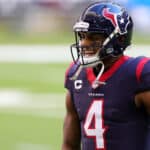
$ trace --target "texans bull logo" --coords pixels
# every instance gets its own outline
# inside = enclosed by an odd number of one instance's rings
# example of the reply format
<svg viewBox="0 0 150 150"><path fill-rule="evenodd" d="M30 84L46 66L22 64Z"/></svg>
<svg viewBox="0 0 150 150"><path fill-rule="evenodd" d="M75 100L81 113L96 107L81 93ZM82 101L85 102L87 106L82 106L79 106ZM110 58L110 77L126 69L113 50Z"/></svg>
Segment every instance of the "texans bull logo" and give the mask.
<svg viewBox="0 0 150 150"><path fill-rule="evenodd" d="M129 22L130 24L129 16L125 11L121 14L117 14L109 11L111 9L107 8L104 8L103 11L103 15L106 19L110 20L114 27L119 29L119 33L122 34L123 34L127 33L127 29Z"/></svg>

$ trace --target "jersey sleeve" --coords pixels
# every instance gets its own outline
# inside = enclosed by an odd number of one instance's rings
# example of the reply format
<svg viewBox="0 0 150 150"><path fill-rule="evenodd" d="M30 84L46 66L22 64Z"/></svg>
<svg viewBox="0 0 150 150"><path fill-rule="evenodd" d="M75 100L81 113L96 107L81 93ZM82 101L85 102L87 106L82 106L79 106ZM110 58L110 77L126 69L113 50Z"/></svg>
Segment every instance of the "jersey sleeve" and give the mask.
<svg viewBox="0 0 150 150"><path fill-rule="evenodd" d="M144 59L138 64L136 72L137 75L138 85L136 92L137 93L138 93L150 90L150 58L146 58Z"/></svg>

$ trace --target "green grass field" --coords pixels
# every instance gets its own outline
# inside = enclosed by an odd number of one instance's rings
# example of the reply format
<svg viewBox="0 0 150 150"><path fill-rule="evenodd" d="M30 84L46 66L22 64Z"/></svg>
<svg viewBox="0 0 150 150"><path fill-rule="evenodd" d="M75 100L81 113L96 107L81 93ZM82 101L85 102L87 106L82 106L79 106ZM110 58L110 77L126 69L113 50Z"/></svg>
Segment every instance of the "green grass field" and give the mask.
<svg viewBox="0 0 150 150"><path fill-rule="evenodd" d="M2 150L17 150L21 149L33 150L37 148L39 150L52 150L59 150L60 148L62 136L62 130L61 132L62 126L62 119L53 118L35 117L31 115L23 115L19 113L21 112L15 113L7 113L4 111L0 113L0 123L1 121L0 128L0 146ZM30 145L29 144L35 145L34 146L27 148L26 149L26 145ZM37 145L44 145L41 148ZM50 110L49 113L51 113ZM22 148L21 147L22 144Z"/></svg>
<svg viewBox="0 0 150 150"><path fill-rule="evenodd" d="M61 31L49 32L50 33L29 34L31 35L23 33L9 32L5 31L1 32L0 30L0 44L18 44L16 45L26 44L30 45L37 44L35 45L41 44L39 45L44 44L51 44L49 45L53 44L54 45L59 43L60 44L73 43L74 41L74 36L73 32L63 31L59 32Z"/></svg>
<svg viewBox="0 0 150 150"><path fill-rule="evenodd" d="M10 87L11 88L17 88L30 91L33 92L43 92L60 93L64 92L63 84L65 73L65 69L67 68L67 64L33 64L9 63L1 63L0 66L1 70L0 79L0 88Z"/></svg>
<svg viewBox="0 0 150 150"><path fill-rule="evenodd" d="M5 88L6 89L17 89L32 93L34 95L39 94L47 94L52 95L47 99L38 99L42 104L47 103L49 107L44 106L32 107L0 107L0 149L5 150L60 150L62 138L63 118L65 114L65 105L64 101L65 97L65 89L63 88L64 76L65 70L68 64L28 64L6 63L1 63L0 66L1 70L0 81L0 86L1 90ZM36 104L36 98L33 99L35 106ZM51 106L55 104L55 107L51 107Z"/></svg>

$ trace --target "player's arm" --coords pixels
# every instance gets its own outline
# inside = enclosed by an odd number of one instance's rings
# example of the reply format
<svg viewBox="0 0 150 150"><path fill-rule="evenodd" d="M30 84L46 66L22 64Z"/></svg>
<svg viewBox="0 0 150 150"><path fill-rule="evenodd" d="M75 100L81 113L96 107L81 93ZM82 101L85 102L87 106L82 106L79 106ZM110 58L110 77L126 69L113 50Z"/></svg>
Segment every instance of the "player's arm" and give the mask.
<svg viewBox="0 0 150 150"><path fill-rule="evenodd" d="M77 113L75 109L72 101L70 92L68 91L66 95L66 112L67 110L64 122L63 135L63 139L62 150L80 150L80 126L79 119Z"/></svg>
<svg viewBox="0 0 150 150"><path fill-rule="evenodd" d="M144 106L149 114L150 114L150 91L147 91L139 93L135 96L136 105L139 106L137 107Z"/></svg>

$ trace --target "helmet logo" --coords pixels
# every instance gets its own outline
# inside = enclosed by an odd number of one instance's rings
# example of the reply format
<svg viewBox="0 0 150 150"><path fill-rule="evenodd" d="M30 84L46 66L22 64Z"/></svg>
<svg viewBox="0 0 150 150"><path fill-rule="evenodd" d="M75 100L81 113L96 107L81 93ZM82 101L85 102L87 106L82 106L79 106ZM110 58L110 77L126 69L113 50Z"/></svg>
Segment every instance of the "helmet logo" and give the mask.
<svg viewBox="0 0 150 150"><path fill-rule="evenodd" d="M103 16L107 19L111 21L114 27L118 26L117 25L116 17L115 13L110 12L108 8L104 8L103 12Z"/></svg>
<svg viewBox="0 0 150 150"><path fill-rule="evenodd" d="M110 20L114 27L117 28L118 31L121 35L127 33L127 29L129 22L130 24L129 16L125 11L122 13L118 13L120 14L114 13L109 11L110 8L104 8L103 11L103 15L106 19Z"/></svg>

